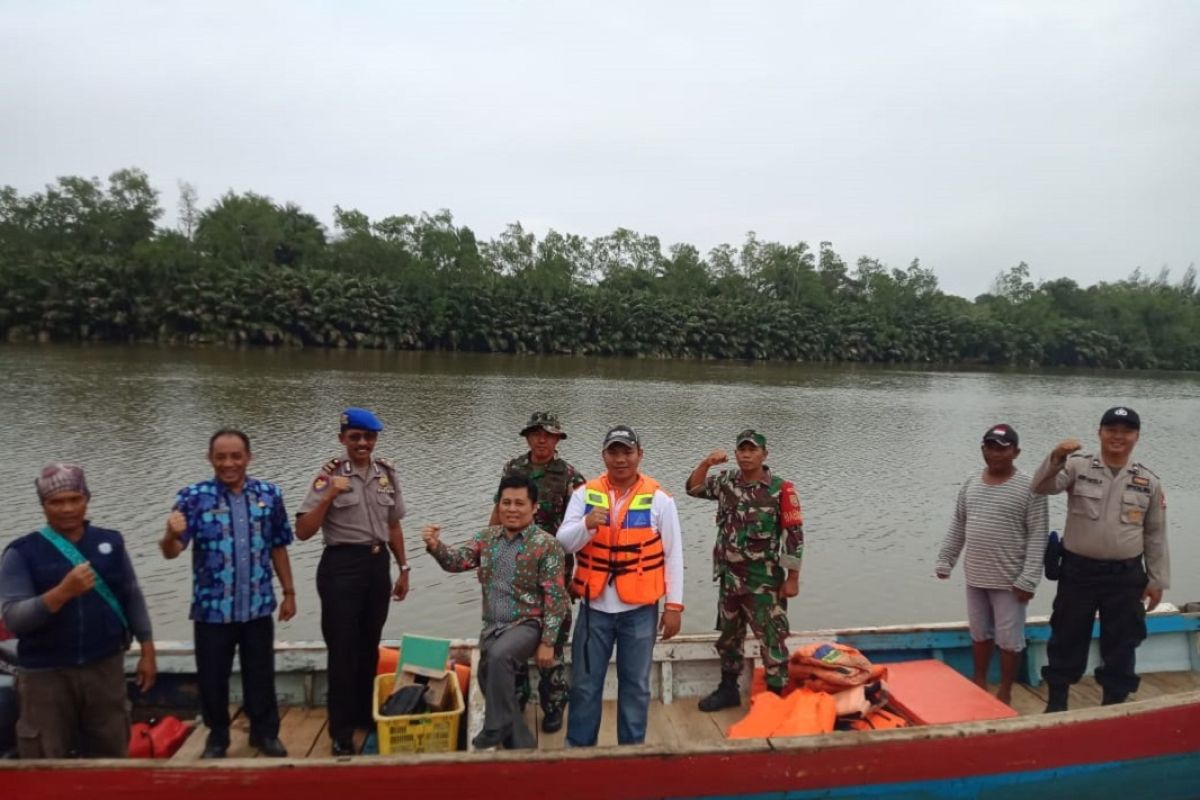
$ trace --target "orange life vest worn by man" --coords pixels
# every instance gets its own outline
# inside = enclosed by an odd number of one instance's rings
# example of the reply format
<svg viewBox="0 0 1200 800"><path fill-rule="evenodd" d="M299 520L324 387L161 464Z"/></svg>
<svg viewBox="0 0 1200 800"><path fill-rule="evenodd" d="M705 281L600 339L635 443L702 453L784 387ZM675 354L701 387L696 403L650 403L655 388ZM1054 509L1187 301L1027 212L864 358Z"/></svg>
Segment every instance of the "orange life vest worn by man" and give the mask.
<svg viewBox="0 0 1200 800"><path fill-rule="evenodd" d="M618 675L618 744L641 744L645 737L650 695L650 671L657 630L665 641L673 637L681 628L683 567L680 527L675 501L653 479L638 472L643 450L637 433L627 425L612 428L603 439L602 454L607 472L574 491L556 536L567 552L576 554L576 566L570 589L582 602L572 637L572 674L567 732L567 746L595 746L601 722L603 685L609 660L615 645ZM666 598L660 621L658 601Z"/></svg>

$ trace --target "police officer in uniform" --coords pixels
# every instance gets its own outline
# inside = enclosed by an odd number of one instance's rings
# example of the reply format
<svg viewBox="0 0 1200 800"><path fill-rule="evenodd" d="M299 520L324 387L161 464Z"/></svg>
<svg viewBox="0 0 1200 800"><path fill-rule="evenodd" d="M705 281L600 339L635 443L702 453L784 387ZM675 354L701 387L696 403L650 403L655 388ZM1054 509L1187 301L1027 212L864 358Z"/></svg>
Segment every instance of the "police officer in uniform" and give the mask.
<svg viewBox="0 0 1200 800"><path fill-rule="evenodd" d="M1059 443L1034 474L1032 490L1039 494L1068 493L1068 515L1064 533L1064 558L1052 615L1047 667L1042 672L1050 691L1046 712L1067 710L1069 686L1079 680L1086 668L1093 621L1098 611L1101 629L1100 648L1103 665L1096 669L1096 678L1103 690L1103 704L1121 703L1138 688L1139 679L1135 671L1135 650L1146 635L1145 614L1156 607L1169 583L1169 559L1166 534L1166 498L1158 476L1130 457L1140 435L1140 417L1129 407L1113 407L1103 414L1099 427L1100 455L1083 455L1079 440L1067 439Z"/></svg>
<svg viewBox="0 0 1200 800"><path fill-rule="evenodd" d="M409 573L401 525L405 509L394 466L389 460L372 456L382 424L372 412L361 408L348 408L341 414L339 440L346 450L343 456L329 460L315 477L298 513L296 537L305 541L322 529L325 547L317 571L317 586L321 604L321 624L328 657L328 719L333 755L353 754L353 729L373 729L373 687L381 635L388 614L389 596L401 601L407 596ZM393 585L390 577L389 551L399 565L399 577Z"/></svg>

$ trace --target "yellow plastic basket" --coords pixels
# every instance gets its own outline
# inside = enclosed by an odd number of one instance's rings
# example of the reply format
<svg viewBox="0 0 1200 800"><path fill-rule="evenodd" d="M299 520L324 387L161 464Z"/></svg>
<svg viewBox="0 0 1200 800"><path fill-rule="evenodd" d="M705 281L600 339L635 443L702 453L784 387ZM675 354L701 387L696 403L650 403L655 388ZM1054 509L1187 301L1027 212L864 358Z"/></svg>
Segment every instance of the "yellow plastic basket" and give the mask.
<svg viewBox="0 0 1200 800"><path fill-rule="evenodd" d="M464 711L464 701L455 675L451 671L449 680L452 703L451 710L416 715L382 716L378 710L383 701L391 695L396 677L391 673L377 675L375 682L375 700L373 715L377 725L378 749L381 755L401 753L445 752L457 750L459 724Z"/></svg>

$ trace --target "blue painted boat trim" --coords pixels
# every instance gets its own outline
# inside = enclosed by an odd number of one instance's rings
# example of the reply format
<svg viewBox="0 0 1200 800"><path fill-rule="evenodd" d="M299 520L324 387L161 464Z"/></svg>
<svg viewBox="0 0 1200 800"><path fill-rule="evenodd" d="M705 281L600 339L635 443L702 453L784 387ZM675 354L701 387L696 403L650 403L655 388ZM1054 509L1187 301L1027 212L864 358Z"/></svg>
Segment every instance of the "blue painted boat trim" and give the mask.
<svg viewBox="0 0 1200 800"><path fill-rule="evenodd" d="M980 800L1058 800L1072 793L1086 793L1087 800L1131 800L1135 798L1152 797L1156 800L1196 800L1200 795L1200 753L1129 761L1082 765L1039 771L996 774L953 779L741 795L709 796L705 800L831 800L838 798L882 798L886 800L970 798Z"/></svg>

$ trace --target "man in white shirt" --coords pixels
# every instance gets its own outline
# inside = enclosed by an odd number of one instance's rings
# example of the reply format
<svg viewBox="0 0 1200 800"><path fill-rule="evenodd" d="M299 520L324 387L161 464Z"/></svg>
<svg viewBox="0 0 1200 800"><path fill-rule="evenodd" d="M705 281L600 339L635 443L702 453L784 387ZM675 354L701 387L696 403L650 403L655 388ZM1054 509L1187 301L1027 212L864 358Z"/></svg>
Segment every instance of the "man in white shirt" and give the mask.
<svg viewBox="0 0 1200 800"><path fill-rule="evenodd" d="M572 595L583 599L574 629L572 645L572 675L567 736L567 746L595 746L601 719L604 680L610 656L616 646L618 678L618 744L641 744L645 738L650 696L650 672L657 629L665 641L675 636L681 628L683 564L679 519L675 502L653 479L638 472L643 452L637 432L622 424L608 431L601 449L607 472L573 492L557 537L567 553L576 553L576 569L570 587ZM666 601L659 621L658 601L665 597Z"/></svg>

